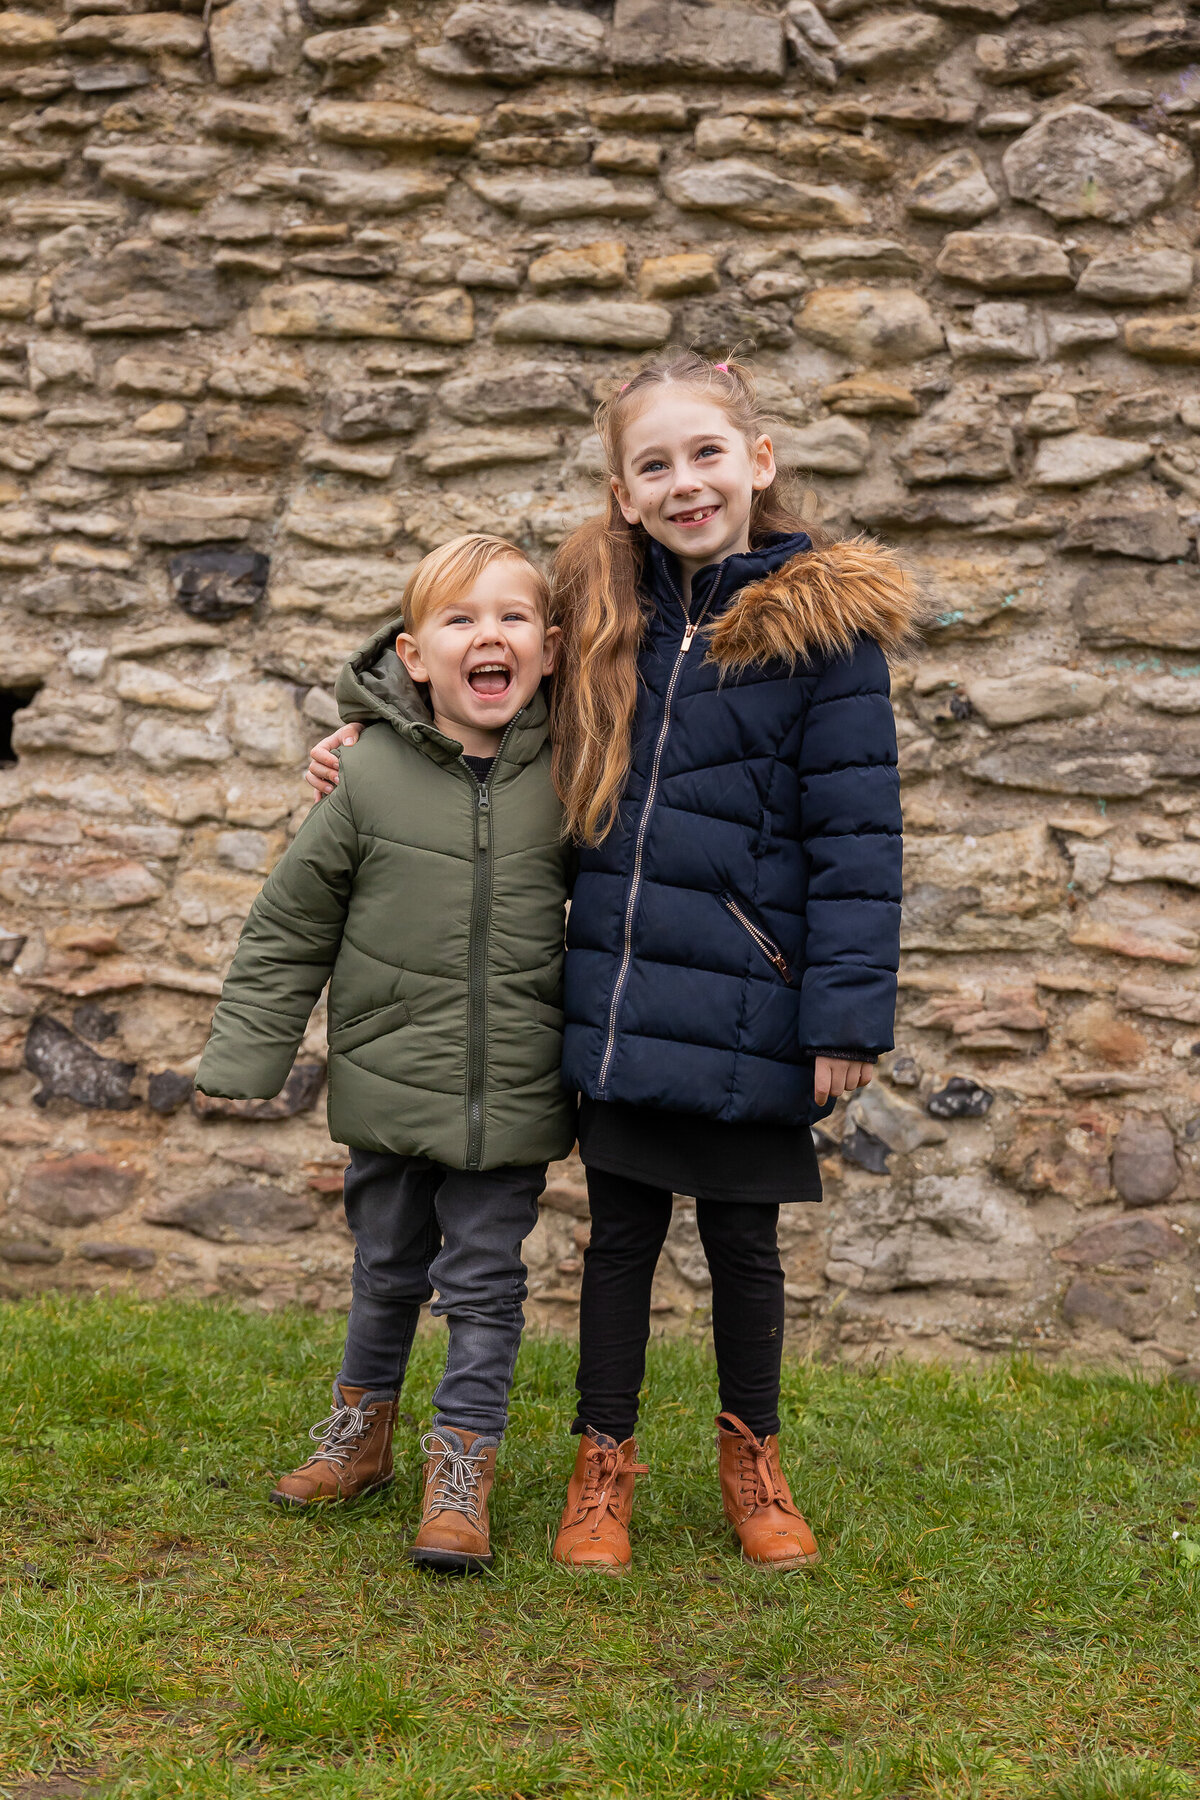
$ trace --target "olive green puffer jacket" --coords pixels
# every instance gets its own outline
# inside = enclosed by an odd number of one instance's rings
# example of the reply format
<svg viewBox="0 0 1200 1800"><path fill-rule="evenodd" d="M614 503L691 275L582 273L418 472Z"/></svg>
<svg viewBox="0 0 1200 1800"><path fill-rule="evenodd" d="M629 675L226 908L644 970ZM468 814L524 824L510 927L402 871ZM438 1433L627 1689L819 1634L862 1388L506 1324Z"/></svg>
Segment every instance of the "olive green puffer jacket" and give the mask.
<svg viewBox="0 0 1200 1800"><path fill-rule="evenodd" d="M482 786L462 758L461 746L439 732L393 649L397 626L378 634L344 669L337 688L344 718L372 721L357 745L342 752L339 787L315 806L253 904L224 986L195 1085L209 1096L270 1097L283 1087L320 990L329 978L329 1128L334 1139L362 1149L424 1155L459 1169L558 1159L571 1149L574 1122L560 1079L563 934L569 851L560 838L561 814L550 778L546 704L540 692L509 726L488 780Z"/></svg>

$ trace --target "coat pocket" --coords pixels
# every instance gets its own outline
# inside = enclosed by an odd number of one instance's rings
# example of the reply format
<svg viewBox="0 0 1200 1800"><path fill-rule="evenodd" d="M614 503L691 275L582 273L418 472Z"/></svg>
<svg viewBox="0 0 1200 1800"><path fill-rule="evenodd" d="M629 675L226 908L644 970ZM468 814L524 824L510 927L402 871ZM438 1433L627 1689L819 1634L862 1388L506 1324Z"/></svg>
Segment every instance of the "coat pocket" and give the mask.
<svg viewBox="0 0 1200 1800"><path fill-rule="evenodd" d="M794 985L793 975L782 950L750 912L745 903L729 892L724 892L719 895L721 903L739 925L765 960L772 966L783 981L790 986Z"/></svg>
<svg viewBox="0 0 1200 1800"><path fill-rule="evenodd" d="M407 1002L397 1001L358 1016L337 1027L327 1035L330 1052L343 1053L352 1050L402 1027L411 1021Z"/></svg>

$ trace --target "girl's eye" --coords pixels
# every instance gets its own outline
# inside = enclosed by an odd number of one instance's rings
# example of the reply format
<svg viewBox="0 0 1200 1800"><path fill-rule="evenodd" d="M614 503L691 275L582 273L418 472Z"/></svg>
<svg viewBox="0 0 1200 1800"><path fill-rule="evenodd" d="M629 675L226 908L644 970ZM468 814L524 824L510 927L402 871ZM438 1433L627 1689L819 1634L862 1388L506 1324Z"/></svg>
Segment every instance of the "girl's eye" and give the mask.
<svg viewBox="0 0 1200 1800"><path fill-rule="evenodd" d="M661 460L656 459L643 465L640 472L643 474L650 474L658 471L662 469L666 466Z"/></svg>
<svg viewBox="0 0 1200 1800"><path fill-rule="evenodd" d="M721 452L721 446L714 444L703 445L697 456L704 457L714 455L719 455Z"/></svg>

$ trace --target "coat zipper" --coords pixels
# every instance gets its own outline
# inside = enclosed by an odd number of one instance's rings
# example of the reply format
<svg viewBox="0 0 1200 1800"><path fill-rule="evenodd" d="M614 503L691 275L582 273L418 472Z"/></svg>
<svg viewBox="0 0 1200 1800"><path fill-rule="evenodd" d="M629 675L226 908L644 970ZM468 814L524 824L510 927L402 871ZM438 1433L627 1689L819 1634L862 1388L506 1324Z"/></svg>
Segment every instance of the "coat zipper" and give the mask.
<svg viewBox="0 0 1200 1800"><path fill-rule="evenodd" d="M479 780L467 769L474 789L474 854L468 966L468 1025L466 1075L467 1169L479 1169L483 1159L487 1069L488 997L487 986L488 949L493 898L493 865L490 820L491 804L490 787L512 730L525 709L520 709L506 729L487 778Z"/></svg>
<svg viewBox="0 0 1200 1800"><path fill-rule="evenodd" d="M663 715L652 761L650 777L637 834L630 890L625 911L622 957L610 1005L606 1042L598 1077L598 1097L602 1099L614 1051L618 1017L632 957L632 930L640 887L644 847L650 818L656 797L661 762L670 723L673 698L686 656L707 608L707 603L694 623L685 615L686 626L665 695Z"/></svg>
<svg viewBox="0 0 1200 1800"><path fill-rule="evenodd" d="M762 955L776 970L787 985L794 985L791 970L779 946L751 919L732 895L724 893L720 896L722 904L741 926Z"/></svg>

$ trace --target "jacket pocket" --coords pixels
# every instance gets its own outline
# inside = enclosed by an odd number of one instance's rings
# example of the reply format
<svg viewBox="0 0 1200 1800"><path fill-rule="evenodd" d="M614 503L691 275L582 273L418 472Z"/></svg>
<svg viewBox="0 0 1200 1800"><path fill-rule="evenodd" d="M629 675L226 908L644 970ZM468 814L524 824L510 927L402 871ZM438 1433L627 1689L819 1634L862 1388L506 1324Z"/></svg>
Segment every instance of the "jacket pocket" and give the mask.
<svg viewBox="0 0 1200 1800"><path fill-rule="evenodd" d="M530 1004L530 1010L533 1017L537 1022L548 1027L561 1034L564 1027L564 1016L563 1009L534 999Z"/></svg>
<svg viewBox="0 0 1200 1800"><path fill-rule="evenodd" d="M794 985L793 975L783 952L739 898L731 893L723 891L719 896L721 903L739 925L763 958L772 966L783 981L790 986Z"/></svg>
<svg viewBox="0 0 1200 1800"><path fill-rule="evenodd" d="M327 1034L330 1052L345 1053L401 1027L411 1022L407 1002L397 1001L355 1017Z"/></svg>

